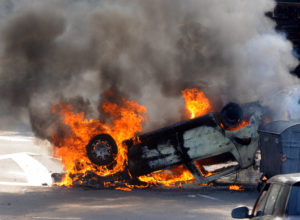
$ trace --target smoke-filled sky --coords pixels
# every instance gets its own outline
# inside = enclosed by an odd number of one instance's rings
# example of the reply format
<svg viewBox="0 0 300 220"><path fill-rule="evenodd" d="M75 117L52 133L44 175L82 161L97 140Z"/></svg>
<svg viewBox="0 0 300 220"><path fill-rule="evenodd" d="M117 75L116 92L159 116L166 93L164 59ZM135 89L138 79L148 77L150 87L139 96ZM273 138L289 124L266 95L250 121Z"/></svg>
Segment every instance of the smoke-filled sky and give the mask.
<svg viewBox="0 0 300 220"><path fill-rule="evenodd" d="M180 111L183 105L181 90L190 87L200 87L216 105L223 105L230 101L243 102L262 100L278 91L300 82L288 72L297 65L297 61L292 55L292 44L286 40L284 34L274 32L275 23L265 16L265 12L272 11L275 5L274 0L150 0L1 0L0 5L0 123L2 128L20 129L21 125L32 125L38 136L44 136L44 131L51 122L49 114L52 105L60 100L71 100L82 110L88 111L91 116L95 115L97 107L102 99L103 90L113 89L125 97L136 100L147 107L150 120L148 125L154 127L180 120Z"/></svg>

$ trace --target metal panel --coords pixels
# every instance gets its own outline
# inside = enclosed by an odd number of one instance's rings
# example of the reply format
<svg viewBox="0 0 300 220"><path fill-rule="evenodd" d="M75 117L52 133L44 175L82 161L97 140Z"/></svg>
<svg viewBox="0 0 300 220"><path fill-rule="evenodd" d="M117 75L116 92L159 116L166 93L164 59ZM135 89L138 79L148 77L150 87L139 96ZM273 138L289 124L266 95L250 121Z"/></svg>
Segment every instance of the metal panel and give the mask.
<svg viewBox="0 0 300 220"><path fill-rule="evenodd" d="M258 130L259 132L264 133L271 133L280 135L281 134L287 129L292 128L290 127L296 126L300 124L300 120L286 121L281 120L279 121L273 121L267 124L261 126Z"/></svg>
<svg viewBox="0 0 300 220"><path fill-rule="evenodd" d="M289 173L300 172L300 126L299 124L286 129L282 134L282 138L283 152L286 156L286 161L282 163L282 172L285 173Z"/></svg>
<svg viewBox="0 0 300 220"><path fill-rule="evenodd" d="M263 172L268 178L277 174L285 174L289 173L300 172L300 121L274 121L263 127L259 129L260 137L260 146L262 155L262 159L261 164L262 164Z"/></svg>
<svg viewBox="0 0 300 220"><path fill-rule="evenodd" d="M264 133L260 133L260 143L262 160L262 164L264 175L266 175L268 178L277 174L281 174L281 162L280 158L282 150L280 142L280 137L281 136L272 134Z"/></svg>

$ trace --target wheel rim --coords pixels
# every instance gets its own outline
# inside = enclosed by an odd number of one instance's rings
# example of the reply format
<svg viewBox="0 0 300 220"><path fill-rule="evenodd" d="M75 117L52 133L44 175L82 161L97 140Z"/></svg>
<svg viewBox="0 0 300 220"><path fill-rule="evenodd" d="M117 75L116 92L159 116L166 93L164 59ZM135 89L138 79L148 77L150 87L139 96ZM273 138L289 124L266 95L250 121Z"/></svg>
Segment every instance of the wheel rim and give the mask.
<svg viewBox="0 0 300 220"><path fill-rule="evenodd" d="M98 165L107 165L112 162L113 162L115 157L117 153L117 146L113 138L109 135L105 134L101 134L94 137L93 137L89 143L86 148L88 157L91 161L92 162Z"/></svg>
<svg viewBox="0 0 300 220"><path fill-rule="evenodd" d="M103 140L99 139L99 140L92 144L92 148L91 152L93 156L97 159L101 160L105 160L106 159L112 155L112 146L107 140Z"/></svg>

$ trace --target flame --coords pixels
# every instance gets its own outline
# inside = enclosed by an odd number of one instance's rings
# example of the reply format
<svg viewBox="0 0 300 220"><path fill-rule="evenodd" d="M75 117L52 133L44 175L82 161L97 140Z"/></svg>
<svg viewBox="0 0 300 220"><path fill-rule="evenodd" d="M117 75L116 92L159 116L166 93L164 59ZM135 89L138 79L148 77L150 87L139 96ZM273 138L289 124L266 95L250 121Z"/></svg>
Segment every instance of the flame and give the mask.
<svg viewBox="0 0 300 220"><path fill-rule="evenodd" d="M229 190L236 191L244 191L243 187L242 189L243 186L234 185L230 185L229 188Z"/></svg>
<svg viewBox="0 0 300 220"><path fill-rule="evenodd" d="M123 141L132 137L138 132L142 131L142 123L147 121L146 108L133 101L122 99L119 105L108 101L104 101L101 106L102 110L112 118L111 122L107 123L102 123L100 120L86 119L84 113L74 113L72 105L62 103L54 106L52 112L61 116L63 123L69 127L73 135L62 138L52 134L52 141L56 146L54 154L62 159L62 163L67 172L63 180L59 185L71 186L76 181L81 182L82 177L86 176L90 171L100 176L106 176L115 174L124 170L127 163L127 148L122 143ZM105 166L98 166L91 163L86 154L86 146L91 138L100 133L106 133L112 136L116 142L118 147L118 153L115 159L116 163L113 168Z"/></svg>
<svg viewBox="0 0 300 220"><path fill-rule="evenodd" d="M119 186L121 187L116 187L115 190L127 191L131 191L132 189L128 187L123 187Z"/></svg>
<svg viewBox="0 0 300 220"><path fill-rule="evenodd" d="M193 88L191 89L186 89L182 91L185 101L185 106L187 110L189 113L189 118L192 119L196 117L198 117L208 113L208 112L212 111L212 107L209 100L202 91L201 91L197 88Z"/></svg>
<svg viewBox="0 0 300 220"><path fill-rule="evenodd" d="M240 129L244 127L246 127L250 125L250 119L245 119L247 120L243 120L240 124L239 122L238 126L234 127L225 127L221 122L220 125L221 127L226 130L231 131L235 131Z"/></svg>
<svg viewBox="0 0 300 220"><path fill-rule="evenodd" d="M233 131L235 131L247 126L249 126L250 122L250 120L243 120L238 126L234 127L230 127L226 128L226 130Z"/></svg>
<svg viewBox="0 0 300 220"><path fill-rule="evenodd" d="M185 165L180 165L177 167L172 169L168 169L154 172L148 175L138 177L140 181L149 183L151 185L156 185L160 184L165 186L168 187L181 187L183 182L184 183L193 182L195 181L193 175L183 166Z"/></svg>

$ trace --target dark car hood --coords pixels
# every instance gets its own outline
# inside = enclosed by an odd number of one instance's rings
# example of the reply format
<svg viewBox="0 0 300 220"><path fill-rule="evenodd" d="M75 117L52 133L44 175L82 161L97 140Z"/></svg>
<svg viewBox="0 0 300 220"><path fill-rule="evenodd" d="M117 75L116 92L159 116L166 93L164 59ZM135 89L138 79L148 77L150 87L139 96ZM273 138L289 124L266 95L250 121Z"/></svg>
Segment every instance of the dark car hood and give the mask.
<svg viewBox="0 0 300 220"><path fill-rule="evenodd" d="M254 220L300 220L300 216L294 216L286 217L282 217L266 216L262 216L258 217L251 218Z"/></svg>
<svg viewBox="0 0 300 220"><path fill-rule="evenodd" d="M289 220L300 220L300 216L291 216L285 219Z"/></svg>

